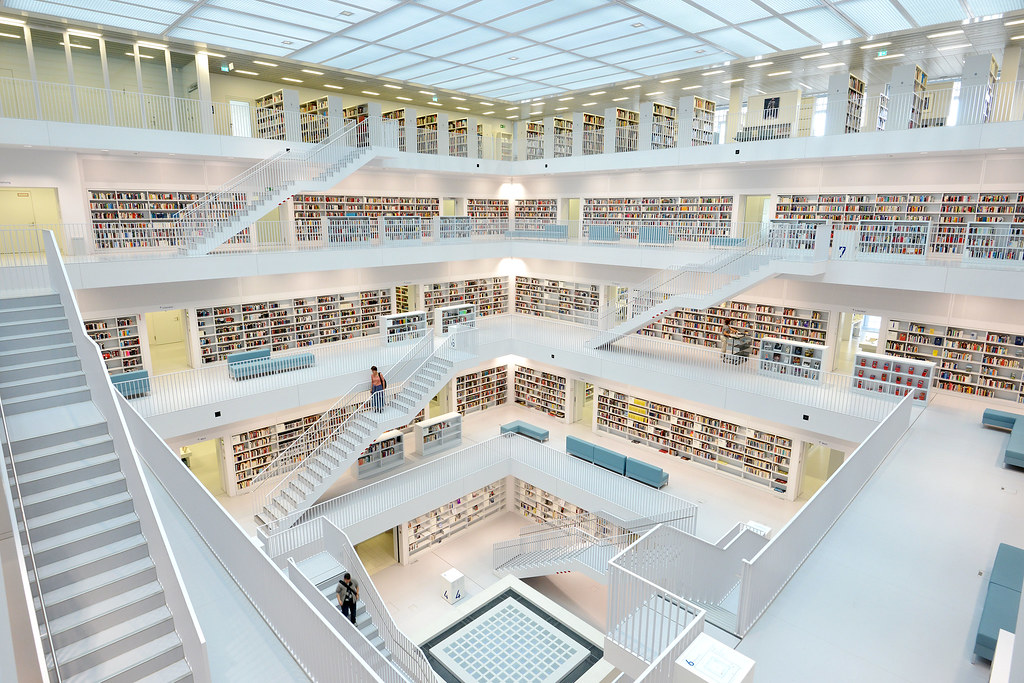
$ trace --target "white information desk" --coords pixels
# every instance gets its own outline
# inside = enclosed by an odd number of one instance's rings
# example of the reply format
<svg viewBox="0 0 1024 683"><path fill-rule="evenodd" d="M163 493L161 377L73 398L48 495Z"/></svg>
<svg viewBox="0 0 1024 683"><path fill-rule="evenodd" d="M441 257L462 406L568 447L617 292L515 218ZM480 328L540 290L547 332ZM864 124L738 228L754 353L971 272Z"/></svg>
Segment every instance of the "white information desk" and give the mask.
<svg viewBox="0 0 1024 683"><path fill-rule="evenodd" d="M755 661L705 634L701 633L676 661L676 671L673 683L752 683Z"/></svg>

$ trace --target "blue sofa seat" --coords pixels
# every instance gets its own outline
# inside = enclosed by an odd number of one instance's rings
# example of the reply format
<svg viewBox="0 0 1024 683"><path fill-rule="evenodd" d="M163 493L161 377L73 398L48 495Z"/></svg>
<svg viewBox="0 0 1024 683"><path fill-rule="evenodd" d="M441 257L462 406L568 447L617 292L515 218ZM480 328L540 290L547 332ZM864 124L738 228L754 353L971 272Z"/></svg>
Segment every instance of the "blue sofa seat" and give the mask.
<svg viewBox="0 0 1024 683"><path fill-rule="evenodd" d="M150 394L150 382L149 375L147 370L137 370L118 374L111 376L111 381L113 385L124 397L129 399Z"/></svg>
<svg viewBox="0 0 1024 683"><path fill-rule="evenodd" d="M544 224L540 230L533 230L513 229L509 230L505 233L508 238L513 239L537 239L566 240L568 237L568 225L562 224Z"/></svg>
<svg viewBox="0 0 1024 683"><path fill-rule="evenodd" d="M566 452L576 457L592 463L594 462L594 445L590 443L573 436L566 436Z"/></svg>
<svg viewBox="0 0 1024 683"><path fill-rule="evenodd" d="M303 368L315 365L315 357L312 353L308 352L272 357L269 349L264 349L228 355L228 374L232 379L240 380Z"/></svg>
<svg viewBox="0 0 1024 683"><path fill-rule="evenodd" d="M986 409L983 413L982 425L987 426L994 427L1008 430L1012 430L1015 424L1018 415L994 409Z"/></svg>
<svg viewBox="0 0 1024 683"><path fill-rule="evenodd" d="M640 244L663 245L672 245L674 241L668 227L660 226L645 226L641 225L638 229L638 240Z"/></svg>
<svg viewBox="0 0 1024 683"><path fill-rule="evenodd" d="M615 227L610 225L590 225L588 228L588 241L615 242L620 241L620 236Z"/></svg>
<svg viewBox="0 0 1024 683"><path fill-rule="evenodd" d="M594 458L593 463L597 465L621 475L625 475L627 457L623 455L606 448L595 444L593 447Z"/></svg>
<svg viewBox="0 0 1024 683"><path fill-rule="evenodd" d="M500 426L500 434L511 433L515 433L530 437L540 442L548 441L549 435L549 431L520 420L517 420Z"/></svg>
<svg viewBox="0 0 1024 683"><path fill-rule="evenodd" d="M666 485L668 481L668 473L664 472L661 468L633 458L627 458L626 464L625 475L630 478L656 488L660 488Z"/></svg>
<svg viewBox="0 0 1024 683"><path fill-rule="evenodd" d="M710 246L723 246L732 247L739 246L745 243L745 238L713 236L710 239Z"/></svg>
<svg viewBox="0 0 1024 683"><path fill-rule="evenodd" d="M1011 431L1007 445L1004 451L1004 464L1024 468L1024 420L1019 419L1019 415L993 409L986 409L983 413L982 425Z"/></svg>
<svg viewBox="0 0 1024 683"><path fill-rule="evenodd" d="M994 655L999 629L1014 633L1021 601L1021 590L1024 585L1024 549L1001 543L998 547L996 557L990 577L974 649L974 655L990 660Z"/></svg>

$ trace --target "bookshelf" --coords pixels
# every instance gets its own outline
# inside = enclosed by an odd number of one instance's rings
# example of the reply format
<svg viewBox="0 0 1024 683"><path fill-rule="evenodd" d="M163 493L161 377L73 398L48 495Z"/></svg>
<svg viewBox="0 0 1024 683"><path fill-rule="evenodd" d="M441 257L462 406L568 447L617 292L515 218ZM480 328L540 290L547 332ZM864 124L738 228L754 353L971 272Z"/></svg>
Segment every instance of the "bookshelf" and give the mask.
<svg viewBox="0 0 1024 683"><path fill-rule="evenodd" d="M397 122L398 129L399 151L407 151L406 146L406 110L403 108L382 113L382 119L393 120Z"/></svg>
<svg viewBox="0 0 1024 683"><path fill-rule="evenodd" d="M376 219L386 216L432 218L440 214L440 203L437 197L349 195L325 195L303 194L293 196L293 218L295 222L296 238L299 242L312 241L348 242L372 240L378 228Z"/></svg>
<svg viewBox="0 0 1024 683"><path fill-rule="evenodd" d="M936 362L935 386L939 389L956 393L1024 403L1022 376L1024 369L1024 333L1016 333L893 319L886 333L885 344L886 354L906 358Z"/></svg>
<svg viewBox="0 0 1024 683"><path fill-rule="evenodd" d="M596 325L600 308L600 287L595 284L580 283L521 276L516 276L515 285L515 312L525 314L588 325Z"/></svg>
<svg viewBox="0 0 1024 683"><path fill-rule="evenodd" d="M482 231L487 234L504 233L508 228L510 212L508 199L467 198L467 215L474 219L475 229L478 233Z"/></svg>
<svg viewBox="0 0 1024 683"><path fill-rule="evenodd" d="M507 313L509 304L509 281L507 276L498 276L425 284L420 287L422 294L422 308L429 312L441 307L462 304L470 304L476 306L476 314L481 317Z"/></svg>
<svg viewBox="0 0 1024 683"><path fill-rule="evenodd" d="M826 119L826 135L853 133L861 131L861 122L864 115L865 89L865 81L849 73L836 73L829 76L827 93L828 101L828 115Z"/></svg>
<svg viewBox="0 0 1024 683"><path fill-rule="evenodd" d="M590 225L616 225L622 239L637 240L640 226L667 226L675 240L707 242L713 237L726 237L730 236L733 214L733 197L729 195L706 195L702 196L584 198L582 210L583 230L587 231Z"/></svg>
<svg viewBox="0 0 1024 683"><path fill-rule="evenodd" d="M496 136L499 146L500 160L509 161L513 161L513 137L512 133L499 131Z"/></svg>
<svg viewBox="0 0 1024 683"><path fill-rule="evenodd" d="M469 157L469 118L453 119L448 122L449 140L449 155L457 157ZM475 158L482 158L482 141L481 136L483 132L483 128L481 124L477 124L476 129L477 150Z"/></svg>
<svg viewBox="0 0 1024 683"><path fill-rule="evenodd" d="M299 98L297 90L281 89L255 99L255 137L274 140L289 140L294 138L290 129L290 113L299 112Z"/></svg>
<svg viewBox="0 0 1024 683"><path fill-rule="evenodd" d="M195 309L200 355L202 364L223 361L231 353L269 345L274 352L377 334L379 317L391 312L391 290L373 289L339 294L324 294L275 300L259 300L236 304L223 304Z"/></svg>
<svg viewBox="0 0 1024 683"><path fill-rule="evenodd" d="M851 389L860 393L882 394L900 397L912 394L913 399L926 403L935 373L935 363L866 352L859 352L855 354L851 378Z"/></svg>
<svg viewBox="0 0 1024 683"><path fill-rule="evenodd" d="M520 199L516 201L514 210L515 226L516 230L543 230L545 225L557 221L557 207L558 203L556 199Z"/></svg>
<svg viewBox="0 0 1024 683"><path fill-rule="evenodd" d="M553 157L558 158L569 157L573 155L573 120L555 117L553 119Z"/></svg>
<svg viewBox="0 0 1024 683"><path fill-rule="evenodd" d="M527 160L544 159L544 124L541 122L532 122L526 122L526 156Z"/></svg>
<svg viewBox="0 0 1024 683"><path fill-rule="evenodd" d="M514 403L537 410L557 418L565 420L567 381L564 377L538 370L525 366L516 366L514 374Z"/></svg>
<svg viewBox="0 0 1024 683"><path fill-rule="evenodd" d="M413 306L412 300L414 296L414 291L410 285L399 285L395 287L395 313L405 313L411 311Z"/></svg>
<svg viewBox="0 0 1024 683"><path fill-rule="evenodd" d="M760 341L758 352L759 363L758 372L764 375L807 382L820 383L822 379L822 364L827 346L803 342L796 342L779 338L764 337Z"/></svg>
<svg viewBox="0 0 1024 683"><path fill-rule="evenodd" d="M919 66L912 64L896 66L892 72L892 76L887 124L894 129L909 129L923 127L923 113L926 107L927 74Z"/></svg>
<svg viewBox="0 0 1024 683"><path fill-rule="evenodd" d="M674 148L676 144L677 108L668 105L656 102L652 103L653 113L651 149L663 149Z"/></svg>
<svg viewBox="0 0 1024 683"><path fill-rule="evenodd" d="M106 318L85 320L83 322L86 333L99 347L107 372L112 375L125 372L143 369L139 317L136 313Z"/></svg>
<svg viewBox="0 0 1024 683"><path fill-rule="evenodd" d="M439 330L441 334L446 334L451 326L460 324L464 325L475 326L476 314L476 305L469 303L464 303L455 305L439 307L434 310L433 326L435 330Z"/></svg>
<svg viewBox="0 0 1024 683"><path fill-rule="evenodd" d="M721 329L726 319L730 319L735 327L750 335L753 339L753 353L758 352L762 338L768 337L800 342L824 343L827 337L830 312L823 310L807 309L759 303L735 301L725 301L719 306L699 310L693 309L674 309L660 319L640 330L641 334L671 341L715 348L720 348L722 343Z"/></svg>
<svg viewBox="0 0 1024 683"><path fill-rule="evenodd" d="M451 412L446 414L419 422L414 425L414 451L424 457L430 456L462 444L462 415L457 412Z"/></svg>
<svg viewBox="0 0 1024 683"><path fill-rule="evenodd" d="M964 260L969 261L981 260L1011 263L1024 260L1024 226L1020 223L1009 224L977 223L972 223L967 224L964 236Z"/></svg>
<svg viewBox="0 0 1024 683"><path fill-rule="evenodd" d="M425 311L419 310L380 316L380 327L383 338L385 344L402 342L421 338L428 333L427 315Z"/></svg>
<svg viewBox="0 0 1024 683"><path fill-rule="evenodd" d="M405 451L404 434L397 429L385 432L366 448L357 460L356 478L361 479L375 475L401 465L405 459Z"/></svg>
<svg viewBox="0 0 1024 683"><path fill-rule="evenodd" d="M501 479L453 500L407 522L403 529L409 557L441 543L482 520L505 509L506 493L505 479Z"/></svg>
<svg viewBox="0 0 1024 683"><path fill-rule="evenodd" d="M586 113L581 113L581 150L583 155L587 155L602 154L604 149L604 136L605 118L601 115Z"/></svg>
<svg viewBox="0 0 1024 683"><path fill-rule="evenodd" d="M768 241L769 246L775 249L782 249L799 252L806 251L814 251L817 245L816 238L819 226L826 222L822 220L793 219L789 220L774 219L769 222L771 230Z"/></svg>
<svg viewBox="0 0 1024 683"><path fill-rule="evenodd" d="M790 475L798 476L798 460L793 457L793 438L686 409L599 387L597 392L596 415L597 432L602 431L631 440L636 440L663 453L708 466L719 472L762 487L777 496L794 501L799 493L799 478L790 486Z"/></svg>
<svg viewBox="0 0 1024 683"><path fill-rule="evenodd" d="M417 152L423 154L438 154L438 114L429 114L416 117L417 137Z"/></svg>
<svg viewBox="0 0 1024 683"><path fill-rule="evenodd" d="M878 107L874 117L874 126L873 130L880 131L885 130L888 117L889 101L889 94L890 86L887 82L884 86L878 97Z"/></svg>
<svg viewBox="0 0 1024 683"><path fill-rule="evenodd" d="M639 112L620 108L615 108L615 152L637 151L638 147L638 138Z"/></svg>
<svg viewBox="0 0 1024 683"><path fill-rule="evenodd" d="M452 241L457 240L467 240L471 238L473 234L473 219L467 216L440 216L438 223L438 237L442 240Z"/></svg>
<svg viewBox="0 0 1024 683"><path fill-rule="evenodd" d="M195 203L207 198L207 193L198 191L120 190L97 189L88 191L94 243L97 249L139 249L183 246L185 242L174 223L180 213L187 210ZM237 193L224 200L218 200L212 208L227 213L242 207L246 198L245 193ZM228 240L226 244L241 244L250 242L250 227L246 228Z"/></svg>
<svg viewBox="0 0 1024 683"><path fill-rule="evenodd" d="M307 143L320 143L330 135L340 130L339 126L343 121L341 98L333 95L327 95L299 104L301 141Z"/></svg>
<svg viewBox="0 0 1024 683"><path fill-rule="evenodd" d="M504 405L508 399L508 365L500 365L456 376L455 380L456 408L458 413L465 415L500 405Z"/></svg>
<svg viewBox="0 0 1024 683"><path fill-rule="evenodd" d="M598 537L608 537L625 533L626 532L605 522L595 515L561 497L532 485L518 478L513 478L513 508L526 518L539 523L582 515L585 517L581 522L589 532Z"/></svg>
<svg viewBox="0 0 1024 683"><path fill-rule="evenodd" d="M898 257L902 260L924 260L927 254L930 223L919 221L862 221L858 224L858 258L878 259L883 260L893 257Z"/></svg>
<svg viewBox="0 0 1024 683"><path fill-rule="evenodd" d="M714 126L716 106L715 101L696 96L682 98L680 102L679 119L679 138L681 144L689 144L689 146L702 146L714 144Z"/></svg>

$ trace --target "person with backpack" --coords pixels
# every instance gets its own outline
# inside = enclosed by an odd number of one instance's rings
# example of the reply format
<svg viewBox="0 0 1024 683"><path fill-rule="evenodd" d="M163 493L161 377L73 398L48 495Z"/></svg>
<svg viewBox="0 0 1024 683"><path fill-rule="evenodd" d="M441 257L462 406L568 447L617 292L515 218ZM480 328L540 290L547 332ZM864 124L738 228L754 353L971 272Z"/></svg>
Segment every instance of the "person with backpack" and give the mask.
<svg viewBox="0 0 1024 683"><path fill-rule="evenodd" d="M357 582L351 578L350 573L345 572L336 589L336 594L340 609L343 615L350 619L352 624L356 625L356 604L359 594L359 587Z"/></svg>
<svg viewBox="0 0 1024 683"><path fill-rule="evenodd" d="M371 366L371 405L376 413L382 413L384 404L384 391L386 388L386 381L381 373L379 373L376 366Z"/></svg>

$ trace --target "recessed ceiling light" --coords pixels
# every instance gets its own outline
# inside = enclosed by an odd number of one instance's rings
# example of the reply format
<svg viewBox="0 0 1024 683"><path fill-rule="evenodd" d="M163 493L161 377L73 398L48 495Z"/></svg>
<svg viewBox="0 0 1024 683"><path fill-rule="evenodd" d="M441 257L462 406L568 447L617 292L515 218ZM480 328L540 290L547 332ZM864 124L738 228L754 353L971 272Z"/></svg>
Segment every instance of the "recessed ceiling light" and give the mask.
<svg viewBox="0 0 1024 683"><path fill-rule="evenodd" d="M694 86L689 86L681 88L682 91L690 90L702 87L703 86L697 85L692 85Z"/></svg>
<svg viewBox="0 0 1024 683"><path fill-rule="evenodd" d="M518 60L518 57L516 56L509 56L508 59L512 61Z"/></svg>
<svg viewBox="0 0 1024 683"><path fill-rule="evenodd" d="M831 63L817 66L817 68L822 69L834 68L835 67L843 66L846 64L843 62L837 62Z"/></svg>
<svg viewBox="0 0 1024 683"><path fill-rule="evenodd" d="M628 97L620 97L618 98L613 98L612 101L614 102L621 101L629 99Z"/></svg>
<svg viewBox="0 0 1024 683"><path fill-rule="evenodd" d="M672 78L659 81L662 84L674 82L681 80L679 77L674 77L676 78Z"/></svg>
<svg viewBox="0 0 1024 683"><path fill-rule="evenodd" d="M1024 39L1024 34L1021 35L1010 37L1010 40L1017 40Z"/></svg>
<svg viewBox="0 0 1024 683"><path fill-rule="evenodd" d="M412 99L407 97L401 96L397 96L395 99L403 101L412 101Z"/></svg>
<svg viewBox="0 0 1024 683"><path fill-rule="evenodd" d="M954 29L950 30L941 32L927 35L926 37L929 39L951 36L961 34L964 32L963 29Z"/></svg>
<svg viewBox="0 0 1024 683"><path fill-rule="evenodd" d="M876 61L896 58L904 56L904 53L892 53L894 54L889 54L881 56L875 58Z"/></svg>
<svg viewBox="0 0 1024 683"><path fill-rule="evenodd" d="M386 88L395 89L402 89L402 87L397 85L391 84L384 84L385 89Z"/></svg>
<svg viewBox="0 0 1024 683"><path fill-rule="evenodd" d="M234 70L233 73L246 75L257 76L259 75L259 73L245 70Z"/></svg>
<svg viewBox="0 0 1024 683"><path fill-rule="evenodd" d="M640 84L636 84L632 85L623 87L623 90L635 89L640 87Z"/></svg>
<svg viewBox="0 0 1024 683"><path fill-rule="evenodd" d="M352 16L353 12L346 10L342 10L344 11L339 12L339 16Z"/></svg>
<svg viewBox="0 0 1024 683"><path fill-rule="evenodd" d="M724 73L724 70L720 69L719 70L715 70L707 72L700 74L703 76L710 76L719 74Z"/></svg>
<svg viewBox="0 0 1024 683"><path fill-rule="evenodd" d="M11 18L4 17L0 17L0 24L4 24L18 26L23 26L26 22L23 20Z"/></svg>
<svg viewBox="0 0 1024 683"><path fill-rule="evenodd" d="M465 98L460 97L456 96L450 96L450 100L451 99L459 101L465 101Z"/></svg>
<svg viewBox="0 0 1024 683"><path fill-rule="evenodd" d="M482 112L482 115L490 115L495 113L493 110L492 111L488 111Z"/></svg>
<svg viewBox="0 0 1024 683"><path fill-rule="evenodd" d="M68 29L67 34L74 36L98 39L103 37L101 34L94 32L77 29ZM217 55L222 57L224 55Z"/></svg>
<svg viewBox="0 0 1024 683"><path fill-rule="evenodd" d="M813 54L804 55L799 58L804 59L808 59L820 57L824 56L828 56L828 52L823 51L812 53Z"/></svg>
<svg viewBox="0 0 1024 683"><path fill-rule="evenodd" d="M515 119L519 117L517 115L513 115L511 116L507 116L506 119Z"/></svg>
<svg viewBox="0 0 1024 683"><path fill-rule="evenodd" d="M645 93L645 96L652 96L657 95L664 94L664 91L655 91L653 92Z"/></svg>
<svg viewBox="0 0 1024 683"><path fill-rule="evenodd" d="M584 107L588 106L592 106L597 104L597 102L587 102L589 103L584 103L580 106L584 106Z"/></svg>
<svg viewBox="0 0 1024 683"><path fill-rule="evenodd" d="M556 110L554 111L563 111L568 109L570 107L559 107L554 109Z"/></svg>
<svg viewBox="0 0 1024 683"><path fill-rule="evenodd" d="M516 111L520 108L518 107L509 107L504 110L506 111Z"/></svg>
<svg viewBox="0 0 1024 683"><path fill-rule="evenodd" d="M759 62L752 63L747 65L748 68L755 68L764 67L775 63L772 61L763 61Z"/></svg>
<svg viewBox="0 0 1024 683"><path fill-rule="evenodd" d="M636 28L640 28L644 26L645 25L641 22L637 22L632 24L632 27Z"/></svg>
<svg viewBox="0 0 1024 683"><path fill-rule="evenodd" d="M315 75L324 75L324 72L314 70L310 69L302 69L300 70L304 73Z"/></svg>
<svg viewBox="0 0 1024 683"><path fill-rule="evenodd" d="M293 41L287 40L283 40L280 42L284 45L290 45L294 42Z"/></svg>
<svg viewBox="0 0 1024 683"><path fill-rule="evenodd" d="M286 77L282 77L282 80L290 82L300 83L304 82L302 80Z"/></svg>
<svg viewBox="0 0 1024 683"><path fill-rule="evenodd" d="M324 84L324 86L322 87L339 90L343 90L343 87L341 86L336 85L332 84Z"/></svg>
<svg viewBox="0 0 1024 683"><path fill-rule="evenodd" d="M417 92L421 93L419 94L431 95L435 95L435 93L433 92L421 90Z"/></svg>
<svg viewBox="0 0 1024 683"><path fill-rule="evenodd" d="M1004 23L1004 26L1012 26L1017 25L1024 24L1024 19L1020 19L1011 21Z"/></svg>
<svg viewBox="0 0 1024 683"><path fill-rule="evenodd" d="M361 83L365 83L366 81L365 79L357 78L349 76L345 76L344 79L349 81Z"/></svg>
<svg viewBox="0 0 1024 683"><path fill-rule="evenodd" d="M569 101L575 99L574 97L566 97L562 98L559 98L558 101L560 102L565 101Z"/></svg>
<svg viewBox="0 0 1024 683"><path fill-rule="evenodd" d="M168 47L164 44L146 41L137 41L137 46L147 47L157 49L165 49Z"/></svg>
<svg viewBox="0 0 1024 683"><path fill-rule="evenodd" d="M938 48L939 51L943 51L962 48L969 47L972 45L969 42L960 44L945 46Z"/></svg>
<svg viewBox="0 0 1024 683"><path fill-rule="evenodd" d="M745 79L741 78L733 78L735 79L730 79L723 81L723 84L729 84L743 81Z"/></svg>
<svg viewBox="0 0 1024 683"><path fill-rule="evenodd" d="M87 45L79 44L72 42L68 44L73 48L88 49L92 49L92 47ZM129 52L125 54L134 56L135 53ZM62 40L59 44L62 46L65 46L65 44Z"/></svg>
<svg viewBox="0 0 1024 683"><path fill-rule="evenodd" d="M768 74L769 77L791 74L792 72L791 70L787 70L785 71L773 72Z"/></svg>
<svg viewBox="0 0 1024 683"><path fill-rule="evenodd" d="M478 103L482 106L494 106L493 103L481 101Z"/></svg>
<svg viewBox="0 0 1024 683"><path fill-rule="evenodd" d="M456 110L466 111L470 111L470 109L466 107L458 106L454 108L458 109Z"/></svg>
<svg viewBox="0 0 1024 683"><path fill-rule="evenodd" d="M265 61L253 60L253 63L265 66L272 67L277 67L278 65L274 63L267 62Z"/></svg>
<svg viewBox="0 0 1024 683"><path fill-rule="evenodd" d="M589 93L589 96L595 96L603 94L606 94L606 91L597 91Z"/></svg>
<svg viewBox="0 0 1024 683"><path fill-rule="evenodd" d="M802 82L798 82L798 84L805 88L809 89L812 87Z"/></svg>
<svg viewBox="0 0 1024 683"><path fill-rule="evenodd" d="M364 94L365 94L373 96L378 96L381 94L373 91L361 91L363 95Z"/></svg>
<svg viewBox="0 0 1024 683"><path fill-rule="evenodd" d="M200 54L204 54L208 56L216 57L220 58L224 58L227 56L226 55L209 51L208 51L202 50L204 51L199 51Z"/></svg>
<svg viewBox="0 0 1024 683"><path fill-rule="evenodd" d="M24 37L19 35L14 34L4 33L0 33L0 37L4 37L18 39L20 40ZM129 54L133 54L131 53L126 53Z"/></svg>
<svg viewBox="0 0 1024 683"><path fill-rule="evenodd" d="M154 59L155 56L142 54L137 55L142 59ZM92 49L88 46L78 45L73 44L72 47L84 47L88 49ZM134 57L136 55L131 52L126 52L125 55Z"/></svg>
<svg viewBox="0 0 1024 683"><path fill-rule="evenodd" d="M440 103L432 101L430 101L426 102L426 104L434 106L444 106Z"/></svg>
<svg viewBox="0 0 1024 683"><path fill-rule="evenodd" d="M863 45L859 46L861 50L862 49L869 49L886 46L890 45L892 41L884 41L882 42L876 42Z"/></svg>

